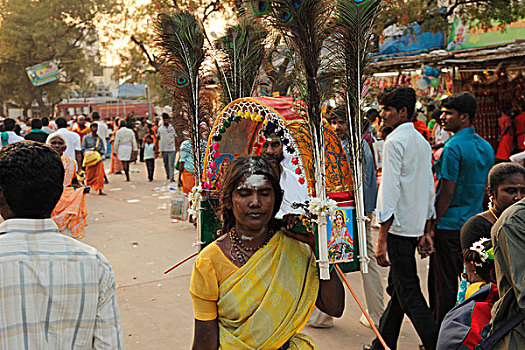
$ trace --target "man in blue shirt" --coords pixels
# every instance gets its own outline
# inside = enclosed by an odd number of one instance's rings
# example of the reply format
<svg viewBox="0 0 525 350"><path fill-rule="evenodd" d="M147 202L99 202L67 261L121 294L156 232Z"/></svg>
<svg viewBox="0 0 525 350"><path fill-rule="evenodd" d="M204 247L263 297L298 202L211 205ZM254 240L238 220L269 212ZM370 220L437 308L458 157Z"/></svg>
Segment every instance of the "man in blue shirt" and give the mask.
<svg viewBox="0 0 525 350"><path fill-rule="evenodd" d="M439 181L436 205L436 217L433 223L433 232L435 253L431 256L428 283L430 305L439 326L448 311L454 307L458 290L459 277L463 270L463 262L460 241L460 229L469 218L483 211L482 206L485 185L489 171L494 162L494 151L489 143L476 134L472 125L477 109L477 102L474 96L469 93L464 92L449 97L441 102L442 112L440 120L445 130L455 134L445 143L442 155L436 164L436 173Z"/></svg>

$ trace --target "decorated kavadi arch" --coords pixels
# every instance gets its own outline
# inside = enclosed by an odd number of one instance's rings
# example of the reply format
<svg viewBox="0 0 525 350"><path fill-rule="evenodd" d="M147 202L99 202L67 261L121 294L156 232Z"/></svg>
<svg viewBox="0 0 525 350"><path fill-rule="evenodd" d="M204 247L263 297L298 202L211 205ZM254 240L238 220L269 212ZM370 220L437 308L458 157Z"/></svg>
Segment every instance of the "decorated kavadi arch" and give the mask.
<svg viewBox="0 0 525 350"><path fill-rule="evenodd" d="M218 238L217 231L221 228L219 213L219 194L222 184L222 179L231 160L238 156L254 154L259 155L265 142L264 131L271 131L279 136L283 144L284 160L281 164L295 173L300 184L308 187L309 194L313 194L314 162L310 145L311 139L307 124L301 114L303 109L302 102L288 97L251 97L238 99L227 105L216 118L209 137L203 162L202 187L209 194L201 203L199 239L201 248ZM363 246L358 236L350 167L346 155L336 134L328 123L324 120L325 155L325 178L327 195L338 203L337 217L328 223L329 258L332 263L337 262L344 272L359 270L359 246Z"/></svg>

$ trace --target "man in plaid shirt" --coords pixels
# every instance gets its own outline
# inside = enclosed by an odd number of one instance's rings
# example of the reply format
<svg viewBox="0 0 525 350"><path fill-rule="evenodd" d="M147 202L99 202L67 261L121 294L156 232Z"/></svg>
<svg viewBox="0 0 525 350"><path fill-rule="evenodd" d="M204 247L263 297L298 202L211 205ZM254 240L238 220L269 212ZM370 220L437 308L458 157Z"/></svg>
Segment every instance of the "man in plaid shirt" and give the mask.
<svg viewBox="0 0 525 350"><path fill-rule="evenodd" d="M110 264L96 249L61 234L51 218L51 212L61 196L64 172L61 160L57 153L48 146L31 141L24 141L4 147L0 150L0 213L5 221L0 226L0 349L124 349L120 317L116 299L114 275Z"/></svg>

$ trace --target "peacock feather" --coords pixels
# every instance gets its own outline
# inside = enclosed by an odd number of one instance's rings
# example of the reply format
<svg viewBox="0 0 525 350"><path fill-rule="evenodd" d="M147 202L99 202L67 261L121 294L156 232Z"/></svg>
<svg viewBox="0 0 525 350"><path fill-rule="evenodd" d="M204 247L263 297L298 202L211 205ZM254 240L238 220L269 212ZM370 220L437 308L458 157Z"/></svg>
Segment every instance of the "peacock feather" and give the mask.
<svg viewBox="0 0 525 350"><path fill-rule="evenodd" d="M364 82L368 73L368 65L370 61L370 51L373 25L380 7L381 0L337 0L335 10L333 25L333 35L330 42L330 52L337 72L339 87L345 106L345 112L348 123L349 137L349 149L355 198L358 220L358 231L362 237L365 231L365 220L363 192L363 186L364 182L362 169L363 159L362 149L363 145L362 108ZM362 270L366 272L366 249L364 249L361 256ZM361 246L366 246L363 242Z"/></svg>
<svg viewBox="0 0 525 350"><path fill-rule="evenodd" d="M217 75L221 84L223 99L225 105L234 100L239 98L252 96L257 80L262 62L265 56L265 48L268 32L260 27L244 21L238 24L228 27L225 35L218 39L215 43L215 47L219 51L220 55L216 61L217 69Z"/></svg>
<svg viewBox="0 0 525 350"><path fill-rule="evenodd" d="M195 16L185 11L179 11L160 15L156 21L157 44L162 53L162 61L161 72L163 76L163 85L172 95L174 103L183 107L176 124L180 126L187 125L187 130L190 134L193 151L196 179L200 179L200 172L202 168L200 140L201 123L205 122L206 116L200 98L201 78L201 67L206 55L206 51L204 47L205 34L202 26Z"/></svg>
<svg viewBox="0 0 525 350"><path fill-rule="evenodd" d="M329 34L330 13L331 9L330 1L316 0L278 0L274 1L258 0L251 0L246 7L252 10L253 15L262 18L281 33L292 53L292 62L296 76L295 89L299 93L299 98L305 102L306 110L305 116L312 139L312 153L315 161L316 183L314 187L317 196L325 196L324 173L324 150L323 127L321 110L322 96L320 70L322 62L321 53L324 44Z"/></svg>

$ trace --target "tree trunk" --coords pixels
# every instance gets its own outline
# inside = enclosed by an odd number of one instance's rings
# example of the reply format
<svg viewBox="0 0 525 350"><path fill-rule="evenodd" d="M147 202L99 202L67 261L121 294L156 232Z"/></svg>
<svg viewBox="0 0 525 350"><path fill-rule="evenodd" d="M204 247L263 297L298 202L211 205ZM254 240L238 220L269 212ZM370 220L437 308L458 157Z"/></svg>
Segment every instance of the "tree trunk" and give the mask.
<svg viewBox="0 0 525 350"><path fill-rule="evenodd" d="M30 108L30 106L28 106L24 105L23 107L23 111L22 113L24 120L27 120L28 116L28 112Z"/></svg>
<svg viewBox="0 0 525 350"><path fill-rule="evenodd" d="M43 97L41 91L39 91L35 94L35 98L38 104L41 116L49 116L49 111L50 111L49 107L45 102L43 99Z"/></svg>

